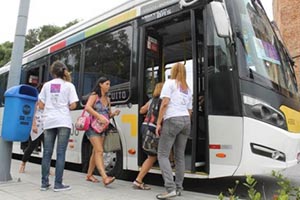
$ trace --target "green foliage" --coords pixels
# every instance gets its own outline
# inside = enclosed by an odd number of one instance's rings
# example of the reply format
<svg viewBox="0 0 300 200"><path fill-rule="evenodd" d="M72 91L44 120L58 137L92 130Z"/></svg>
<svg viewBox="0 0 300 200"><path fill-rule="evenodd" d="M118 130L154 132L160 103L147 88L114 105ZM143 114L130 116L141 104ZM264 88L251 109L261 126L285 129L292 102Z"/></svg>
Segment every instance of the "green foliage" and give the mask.
<svg viewBox="0 0 300 200"><path fill-rule="evenodd" d="M237 179L235 182L235 186L232 188L228 188L229 198L229 200L238 200L239 198L239 197L235 195L237 188L239 184L239 182ZM220 193L219 197L218 195L219 200L224 200L224 196L223 193Z"/></svg>
<svg viewBox="0 0 300 200"><path fill-rule="evenodd" d="M38 28L30 29L29 28L28 33L25 38L25 47L24 51L26 51L32 48L47 39L54 35L71 26L79 22L77 19L72 21L61 27L53 25L44 25ZM0 67L1 67L7 63L8 63L11 57L12 50L13 44L12 42L7 42L0 44Z"/></svg>
<svg viewBox="0 0 300 200"><path fill-rule="evenodd" d="M277 179L277 183L280 187L279 191L278 189L276 194L277 200L286 200L291 199L288 197L296 197L293 199L300 200L300 187L296 187L292 186L291 182L279 172L272 171L272 176L273 176Z"/></svg>
<svg viewBox="0 0 300 200"><path fill-rule="evenodd" d="M292 186L291 182L279 172L272 171L272 175L277 179L277 184L281 187L274 194L273 199L276 200L287 200L291 199L300 200L300 187L296 187ZM247 175L245 183L242 184L248 188L248 196L250 200L260 200L263 198L262 197L261 193L256 191L255 186L257 185L257 181L250 175ZM240 199L236 195L236 190L239 183L239 181L236 181L235 186L234 188L229 188L228 191L229 196L229 200L236 200ZM224 200L226 196L223 195L223 193L220 193L218 197L219 200Z"/></svg>
<svg viewBox="0 0 300 200"><path fill-rule="evenodd" d="M243 183L243 185L245 185L248 189L248 195L251 200L260 200L261 198L261 194L255 190L255 185L256 187L257 181L250 175L249 174L246 178L246 183Z"/></svg>
<svg viewBox="0 0 300 200"><path fill-rule="evenodd" d="M4 65L10 61L12 49L13 43L8 41L6 42L5 42L1 44L0 45L0 67Z"/></svg>

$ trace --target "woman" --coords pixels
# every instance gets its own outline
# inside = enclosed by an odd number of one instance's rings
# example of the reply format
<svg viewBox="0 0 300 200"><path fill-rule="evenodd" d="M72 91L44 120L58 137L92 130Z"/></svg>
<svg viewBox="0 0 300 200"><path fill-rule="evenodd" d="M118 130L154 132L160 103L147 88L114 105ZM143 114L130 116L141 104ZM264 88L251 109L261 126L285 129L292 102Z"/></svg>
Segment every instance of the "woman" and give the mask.
<svg viewBox="0 0 300 200"><path fill-rule="evenodd" d="M71 78L66 66L61 61L56 61L51 65L50 72L53 78L52 80L45 83L39 95L39 101L38 105L40 109L43 109L44 142L42 164L42 184L40 189L43 191L49 189L50 186L49 181L49 174L51 159L56 138L57 136L57 141L55 175L54 191L58 192L59 191L70 190L71 186L62 184L65 161L65 155L69 139L72 126L72 121L70 111L76 108L78 100L79 100L74 85L70 82Z"/></svg>
<svg viewBox="0 0 300 200"><path fill-rule="evenodd" d="M160 194L156 196L159 199L165 199L181 195L182 186L184 177L185 165L185 159L184 154L187 140L190 133L191 123L190 119L192 108L192 95L186 81L186 70L184 65L180 63L173 64L171 71L171 78L164 83L160 97L162 101L157 122L156 134L160 136L158 147L158 159L164 182L165 187L168 192ZM174 147L175 163L176 161L175 170L175 181L174 183L171 165L169 158L169 154L172 147Z"/></svg>
<svg viewBox="0 0 300 200"><path fill-rule="evenodd" d="M21 164L19 168L19 173L25 173L25 170L26 164L35 148L43 141L43 137L42 118L41 120L43 110L40 109L37 102L37 104L36 105L34 117L32 124L32 126L29 140L28 145L24 151L24 155L23 155ZM42 83L37 86L37 90L40 92L43 85Z"/></svg>
<svg viewBox="0 0 300 200"><path fill-rule="evenodd" d="M100 77L97 82L97 83L92 92L85 106L86 111L92 116L101 122L106 123L107 119L119 115L120 111L118 109L111 113L110 105L110 101L107 95L110 88L110 80L105 77ZM106 175L103 157L103 144L105 136L105 131L101 133L97 133L91 128L85 132L90 141L93 147L92 154L90 158L89 166L86 178L87 181L98 182L98 181L93 175L94 169L96 165L99 172L102 177L102 181L105 187L106 186L112 183L115 179L115 177L111 177Z"/></svg>
<svg viewBox="0 0 300 200"><path fill-rule="evenodd" d="M155 163L157 159L157 155L154 155L148 154L148 156L146 160L144 161L140 171L138 175L133 183L133 188L137 189L146 190L150 190L151 188L143 183L143 179L152 167L154 163ZM145 105L141 107L140 112L140 114L145 114L148 112L150 105L154 102L160 102L160 95L163 85L163 83L157 83L153 92L152 99L149 100ZM149 118L146 118L142 125L141 129L141 133L146 133L145 128L147 131L148 127L149 126L153 126L152 124L149 124ZM158 116L158 113L153 113L155 117L156 120ZM158 107L160 104L161 103L158 103ZM154 125L155 125L156 121L155 121Z"/></svg>

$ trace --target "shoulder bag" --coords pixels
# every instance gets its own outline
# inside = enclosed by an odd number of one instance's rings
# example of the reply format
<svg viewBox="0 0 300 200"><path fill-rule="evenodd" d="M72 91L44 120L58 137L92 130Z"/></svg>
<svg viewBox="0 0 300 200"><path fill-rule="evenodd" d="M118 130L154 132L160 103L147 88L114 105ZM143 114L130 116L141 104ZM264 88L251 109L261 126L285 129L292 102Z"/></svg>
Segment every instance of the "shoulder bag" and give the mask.
<svg viewBox="0 0 300 200"><path fill-rule="evenodd" d="M85 115L85 110L86 112L85 108L82 112L81 116L78 117L76 122L75 125L76 130L85 131L89 129L90 123L90 115Z"/></svg>
<svg viewBox="0 0 300 200"><path fill-rule="evenodd" d="M157 137L155 133L157 117L158 117L158 113L161 101L160 99L153 99L149 107L146 117L145 121L147 121L147 125L148 127L143 134L145 134L143 143L142 147L145 152L150 155L157 155L157 151L158 147L159 137Z"/></svg>
<svg viewBox="0 0 300 200"><path fill-rule="evenodd" d="M102 114L103 118L104 120L105 118L105 122L104 123L100 121L95 117L92 117L91 124L92 129L97 133L99 133L99 134L103 132L107 129L109 124L109 120L104 116ZM97 94L97 98L94 104L95 107L95 105L99 100L101 104L101 102L98 96Z"/></svg>
<svg viewBox="0 0 300 200"><path fill-rule="evenodd" d="M97 133L101 133L105 131L108 127L109 123L109 120L104 116L103 116L106 120L106 122L104 123L99 121L97 118L93 117L93 119L91 123L91 126L93 130Z"/></svg>
<svg viewBox="0 0 300 200"><path fill-rule="evenodd" d="M105 136L103 148L104 148L104 152L113 152L121 150L121 144L120 137L116 124L114 117L113 119L112 117L114 124L115 125L109 124L109 128L108 128L106 136Z"/></svg>
<svg viewBox="0 0 300 200"><path fill-rule="evenodd" d="M159 137L157 137L155 133L149 129L145 129L146 133L145 132L145 137L142 148L143 148L144 151L149 155L155 156L157 155L157 151L158 147Z"/></svg>

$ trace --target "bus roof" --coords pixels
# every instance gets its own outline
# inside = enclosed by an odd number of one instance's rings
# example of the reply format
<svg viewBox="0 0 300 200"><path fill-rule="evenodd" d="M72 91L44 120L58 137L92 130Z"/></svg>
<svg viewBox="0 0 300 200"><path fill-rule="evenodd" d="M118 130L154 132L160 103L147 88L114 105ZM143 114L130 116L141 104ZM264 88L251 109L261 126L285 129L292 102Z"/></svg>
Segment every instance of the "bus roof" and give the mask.
<svg viewBox="0 0 300 200"><path fill-rule="evenodd" d="M119 6L97 16L91 19L78 23L59 33L46 40L40 44L36 46L24 53L23 60L23 64L27 63L68 46L89 37L113 27L136 18L171 5L179 2L181 0L164 0L166 1L158 0L131 0L124 3Z"/></svg>

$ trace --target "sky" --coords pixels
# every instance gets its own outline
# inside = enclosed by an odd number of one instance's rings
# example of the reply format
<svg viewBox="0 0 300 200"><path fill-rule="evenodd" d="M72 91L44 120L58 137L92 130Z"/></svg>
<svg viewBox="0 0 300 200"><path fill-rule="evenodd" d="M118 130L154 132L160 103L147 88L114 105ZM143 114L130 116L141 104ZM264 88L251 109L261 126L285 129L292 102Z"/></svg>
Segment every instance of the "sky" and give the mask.
<svg viewBox="0 0 300 200"><path fill-rule="evenodd" d="M81 20L86 20L96 16L117 6L129 0L110 0L106 1L102 0L38 0L30 0L30 6L27 25L27 30L40 27L44 25L53 25L62 26L71 21L76 19ZM20 0L2 0L0 4L0 44L6 41L13 41L15 32ZM261 0L265 8L270 19L273 19L272 12L272 0Z"/></svg>

